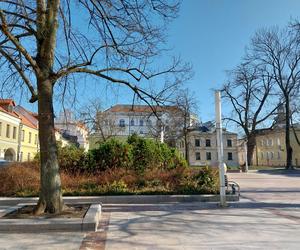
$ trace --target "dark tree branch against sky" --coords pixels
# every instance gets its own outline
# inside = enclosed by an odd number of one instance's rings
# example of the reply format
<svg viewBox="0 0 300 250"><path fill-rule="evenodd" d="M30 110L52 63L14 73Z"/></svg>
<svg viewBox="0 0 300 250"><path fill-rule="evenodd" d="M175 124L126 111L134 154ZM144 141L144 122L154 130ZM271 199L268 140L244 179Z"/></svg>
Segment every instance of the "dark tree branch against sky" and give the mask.
<svg viewBox="0 0 300 250"><path fill-rule="evenodd" d="M39 200L36 213L48 212L53 213L62 212L63 204L55 138L53 100L57 84L66 87L74 75L82 74L91 75L99 79L98 83L108 82L125 86L133 91L137 97L148 104L163 104L169 92L190 77L190 65L181 63L180 59L174 57L169 65L155 64L155 58L160 57L165 53L169 53L165 42L166 28L170 21L177 17L180 5L179 1L155 0L139 0L135 1L121 0L51 0L19 0L15 1L7 0L0 0L0 64L1 70L5 76L3 83L6 87L13 82L13 88L25 86L31 94L30 102L38 101L40 152L41 160L41 187ZM148 85L154 77L166 77L161 89L156 89Z"/></svg>

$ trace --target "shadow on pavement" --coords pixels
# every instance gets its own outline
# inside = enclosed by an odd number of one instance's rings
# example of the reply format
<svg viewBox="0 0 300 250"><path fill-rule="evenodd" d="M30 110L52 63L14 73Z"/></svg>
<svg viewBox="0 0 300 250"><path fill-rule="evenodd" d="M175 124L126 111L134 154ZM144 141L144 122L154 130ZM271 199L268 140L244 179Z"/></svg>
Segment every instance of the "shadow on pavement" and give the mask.
<svg viewBox="0 0 300 250"><path fill-rule="evenodd" d="M283 175L291 177L300 177L300 170L299 168L295 168L294 170L281 169L277 169L261 170L257 170L257 173L269 174L274 175Z"/></svg>

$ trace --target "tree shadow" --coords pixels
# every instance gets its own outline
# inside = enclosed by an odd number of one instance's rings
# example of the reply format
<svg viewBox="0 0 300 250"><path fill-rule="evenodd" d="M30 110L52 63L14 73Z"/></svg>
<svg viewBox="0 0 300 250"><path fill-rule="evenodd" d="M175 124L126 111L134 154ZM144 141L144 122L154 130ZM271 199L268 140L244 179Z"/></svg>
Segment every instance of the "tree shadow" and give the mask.
<svg viewBox="0 0 300 250"><path fill-rule="evenodd" d="M300 169L298 168L296 168L292 170L286 169L275 169L261 170L257 170L257 173L260 173L274 175L282 175L292 177L300 177Z"/></svg>

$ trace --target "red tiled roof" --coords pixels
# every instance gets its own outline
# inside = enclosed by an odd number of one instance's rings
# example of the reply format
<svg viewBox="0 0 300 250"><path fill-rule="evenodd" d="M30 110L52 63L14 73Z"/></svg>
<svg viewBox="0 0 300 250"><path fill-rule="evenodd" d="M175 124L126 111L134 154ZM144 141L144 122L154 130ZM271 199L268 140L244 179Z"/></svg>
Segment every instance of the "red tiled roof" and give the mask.
<svg viewBox="0 0 300 250"><path fill-rule="evenodd" d="M120 104L113 106L105 111L112 112L145 112L152 113L153 111L150 106L146 105L123 105ZM169 111L176 111L179 109L175 106L152 106L153 108L156 112Z"/></svg>
<svg viewBox="0 0 300 250"><path fill-rule="evenodd" d="M14 106L15 106L15 103L13 99L0 99L0 103L1 107L3 105L10 105L10 104Z"/></svg>
<svg viewBox="0 0 300 250"><path fill-rule="evenodd" d="M18 118L21 119L21 123L29 127L36 129L38 128L37 124L39 124L36 122L35 124L31 121L24 115L20 112L19 113L17 108L15 108L11 111L8 108L9 105L11 105L14 107L16 106L14 100L10 99L0 99L0 111L4 112L8 114ZM34 116L32 112L28 111L22 107L23 110L28 113L28 115L32 116L32 119L37 121L37 120L35 116Z"/></svg>
<svg viewBox="0 0 300 250"><path fill-rule="evenodd" d="M20 118L17 114L17 113L13 111L9 111L9 110L5 108L7 104L7 102L1 102L4 100L9 100L7 99L0 99L0 111L1 111L14 117L19 118ZM14 104L13 100L12 103Z"/></svg>

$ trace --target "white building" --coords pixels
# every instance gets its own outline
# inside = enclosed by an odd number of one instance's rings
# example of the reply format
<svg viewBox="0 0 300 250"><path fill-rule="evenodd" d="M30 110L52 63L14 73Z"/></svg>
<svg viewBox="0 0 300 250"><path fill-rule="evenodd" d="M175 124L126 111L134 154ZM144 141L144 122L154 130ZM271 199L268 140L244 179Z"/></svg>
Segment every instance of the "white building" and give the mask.
<svg viewBox="0 0 300 250"><path fill-rule="evenodd" d="M73 116L72 112L68 111L64 112L61 112L58 119L55 119L55 128L61 133L63 137L68 138L66 137L71 137L75 138L74 144L75 143L76 143L86 151L89 149L88 134L88 130L84 124L74 119Z"/></svg>
<svg viewBox="0 0 300 250"><path fill-rule="evenodd" d="M130 135L135 134L144 137L160 139L162 130L164 133L164 140L171 140L177 136L182 131L183 123L183 119L179 109L175 106L158 106L150 107L146 105L116 105L102 112L97 114L97 125L95 129L97 131L92 135L93 139L98 138L99 140L103 139L107 139L111 137L127 137Z"/></svg>

